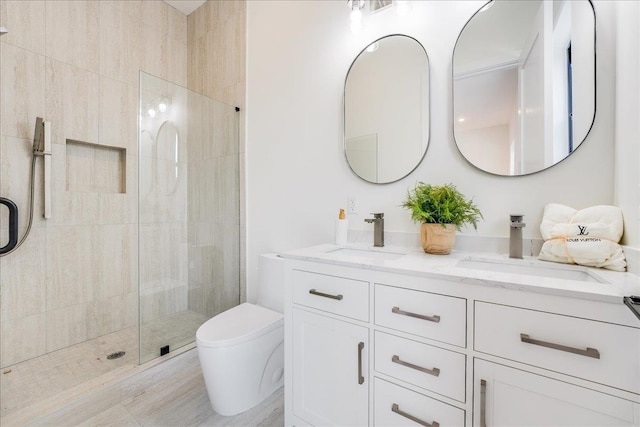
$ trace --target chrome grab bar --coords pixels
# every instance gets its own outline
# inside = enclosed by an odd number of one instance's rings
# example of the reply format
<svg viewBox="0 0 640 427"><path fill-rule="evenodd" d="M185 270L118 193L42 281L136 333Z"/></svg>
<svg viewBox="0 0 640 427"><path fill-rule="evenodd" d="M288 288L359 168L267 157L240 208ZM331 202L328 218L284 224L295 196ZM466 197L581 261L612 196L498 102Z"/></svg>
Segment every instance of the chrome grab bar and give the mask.
<svg viewBox="0 0 640 427"><path fill-rule="evenodd" d="M399 364L406 367L420 371L433 376L438 377L440 373L440 369L438 368L429 369L400 360L399 356L393 354L392 358L392 362L395 363Z"/></svg>
<svg viewBox="0 0 640 427"><path fill-rule="evenodd" d="M435 421L431 423L426 422L422 420L399 409L399 405L395 403L393 403L391 408L392 412L396 413L401 416L406 418L420 425L427 427L439 427L439 423Z"/></svg>
<svg viewBox="0 0 640 427"><path fill-rule="evenodd" d="M527 334L520 333L521 342L540 346L553 349L567 352L580 355L597 359L600 359L600 352L596 349L587 347L586 350L576 348L548 342L532 338Z"/></svg>
<svg viewBox="0 0 640 427"><path fill-rule="evenodd" d="M309 292L311 294L324 297L333 299L337 300L341 300L343 299L343 295L339 294L337 295L333 295L317 291L314 289L310 289Z"/></svg>
<svg viewBox="0 0 640 427"><path fill-rule="evenodd" d="M392 310L393 313L410 317L418 318L424 320L433 322L438 323L440 322L440 317L439 315L429 316L400 310L399 307L393 307Z"/></svg>

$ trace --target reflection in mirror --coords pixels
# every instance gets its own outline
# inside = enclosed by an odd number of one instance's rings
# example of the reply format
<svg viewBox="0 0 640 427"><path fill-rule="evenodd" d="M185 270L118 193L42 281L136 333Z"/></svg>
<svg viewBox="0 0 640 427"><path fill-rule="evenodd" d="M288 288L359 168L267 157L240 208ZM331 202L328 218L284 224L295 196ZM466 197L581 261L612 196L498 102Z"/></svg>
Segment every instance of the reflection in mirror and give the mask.
<svg viewBox="0 0 640 427"><path fill-rule="evenodd" d="M482 170L499 175L511 176L535 173L554 165L566 158L583 142L590 130L595 116L595 12L589 0L518 1L492 0L474 15L464 27L456 44L453 57L454 135L459 150L470 163Z"/></svg>
<svg viewBox="0 0 640 427"><path fill-rule="evenodd" d="M176 190L179 176L179 161L183 160L179 158L179 138L178 129L174 123L170 121L163 122L158 130L155 147L156 147L156 158L159 162L159 166L156 170L157 178L157 184L164 190L164 194L168 195L172 193Z"/></svg>
<svg viewBox="0 0 640 427"><path fill-rule="evenodd" d="M344 140L345 154L349 165L356 175L371 183L390 183L405 177L418 166L425 154L429 139L429 69L428 58L422 45L413 38L402 35L391 35L375 41L359 54L352 64L346 78L344 98Z"/></svg>

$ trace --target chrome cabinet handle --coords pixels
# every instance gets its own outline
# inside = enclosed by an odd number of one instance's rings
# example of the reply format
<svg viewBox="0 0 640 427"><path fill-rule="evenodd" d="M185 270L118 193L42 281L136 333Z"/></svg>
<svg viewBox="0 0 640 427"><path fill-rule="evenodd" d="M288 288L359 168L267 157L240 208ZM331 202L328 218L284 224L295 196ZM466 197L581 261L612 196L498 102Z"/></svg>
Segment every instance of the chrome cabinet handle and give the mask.
<svg viewBox="0 0 640 427"><path fill-rule="evenodd" d="M553 349L567 352L580 355L597 359L600 359L600 352L596 349L587 347L586 350L576 348L548 342L531 338L528 334L521 333L520 336L521 342L540 346Z"/></svg>
<svg viewBox="0 0 640 427"><path fill-rule="evenodd" d="M364 383L364 377L362 371L362 352L365 346L364 342L360 342L358 345L358 384L361 384L360 385Z"/></svg>
<svg viewBox="0 0 640 427"><path fill-rule="evenodd" d="M311 294L324 297L333 299L337 300L341 300L343 299L343 295L339 294L337 295L333 295L317 291L314 289L310 289L309 292Z"/></svg>
<svg viewBox="0 0 640 427"><path fill-rule="evenodd" d="M429 369L400 360L399 356L393 354L392 358L392 362L395 363L399 364L406 367L420 371L433 376L438 377L441 369L437 368Z"/></svg>
<svg viewBox="0 0 640 427"><path fill-rule="evenodd" d="M480 427L486 427L486 381L481 379L480 384Z"/></svg>
<svg viewBox="0 0 640 427"><path fill-rule="evenodd" d="M410 317L418 318L424 320L433 322L438 323L440 322L440 315L428 316L414 313L405 311L399 309L399 307L393 307L392 310L393 313L402 315Z"/></svg>
<svg viewBox="0 0 640 427"><path fill-rule="evenodd" d="M396 413L401 416L406 418L420 425L427 427L439 427L439 423L435 421L431 423L426 422L399 409L399 405L395 403L393 403L391 408L392 412Z"/></svg>

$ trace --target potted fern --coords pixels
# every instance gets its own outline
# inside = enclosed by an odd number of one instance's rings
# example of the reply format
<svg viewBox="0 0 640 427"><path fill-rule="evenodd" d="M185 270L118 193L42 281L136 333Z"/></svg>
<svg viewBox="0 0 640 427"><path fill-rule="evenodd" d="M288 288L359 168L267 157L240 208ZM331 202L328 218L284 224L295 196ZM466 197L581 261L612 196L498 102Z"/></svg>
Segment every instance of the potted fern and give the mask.
<svg viewBox="0 0 640 427"><path fill-rule="evenodd" d="M460 229L463 224L471 224L476 230L478 220L483 216L472 200L467 200L463 194L459 192L453 184L447 184L439 186L419 182L414 189L407 191L407 198L401 206L411 211L412 220L417 223L421 223L421 241L424 252L432 254L449 254L455 243L455 231Z"/></svg>

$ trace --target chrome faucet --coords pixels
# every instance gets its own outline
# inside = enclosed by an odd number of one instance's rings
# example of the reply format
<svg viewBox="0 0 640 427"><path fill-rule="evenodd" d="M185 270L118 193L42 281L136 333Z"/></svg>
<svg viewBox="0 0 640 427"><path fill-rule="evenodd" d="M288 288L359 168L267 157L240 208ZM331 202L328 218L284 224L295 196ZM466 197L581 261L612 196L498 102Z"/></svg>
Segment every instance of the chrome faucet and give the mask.
<svg viewBox="0 0 640 427"><path fill-rule="evenodd" d="M374 246L379 247L384 247L384 213L371 213L375 218L368 218L364 219L365 222L374 224Z"/></svg>
<svg viewBox="0 0 640 427"><path fill-rule="evenodd" d="M511 258L523 259L522 252L523 247L522 242L522 229L527 225L522 222L523 215L518 215L510 214L510 231L509 254L510 259Z"/></svg>

